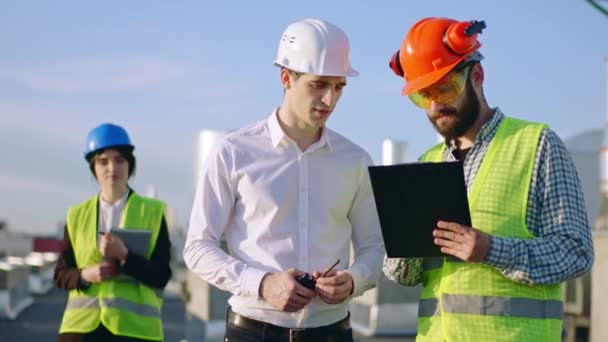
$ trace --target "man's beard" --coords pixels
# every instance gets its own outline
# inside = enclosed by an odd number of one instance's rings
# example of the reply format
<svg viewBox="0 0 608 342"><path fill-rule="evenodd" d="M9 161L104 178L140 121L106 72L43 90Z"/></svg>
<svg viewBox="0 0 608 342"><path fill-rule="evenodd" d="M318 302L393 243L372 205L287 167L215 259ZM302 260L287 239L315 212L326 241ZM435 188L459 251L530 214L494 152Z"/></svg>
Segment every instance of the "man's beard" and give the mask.
<svg viewBox="0 0 608 342"><path fill-rule="evenodd" d="M450 141L462 136L474 125L479 116L480 108L480 103L478 98L469 79L467 82L465 93L466 97L466 101L463 109L459 111L451 107L447 107L438 112L439 115L448 115L453 121L439 127L436 122L437 118L433 118L429 116L429 119L437 131L448 141Z"/></svg>

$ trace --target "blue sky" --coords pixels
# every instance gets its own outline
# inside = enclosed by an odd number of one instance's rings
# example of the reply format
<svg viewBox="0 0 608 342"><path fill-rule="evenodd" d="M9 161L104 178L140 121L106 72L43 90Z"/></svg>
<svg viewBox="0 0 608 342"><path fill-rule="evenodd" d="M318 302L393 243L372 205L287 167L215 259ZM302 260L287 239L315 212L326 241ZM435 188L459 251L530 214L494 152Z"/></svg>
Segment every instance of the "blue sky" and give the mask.
<svg viewBox="0 0 608 342"><path fill-rule="evenodd" d="M607 113L605 59L608 55L608 18L583 0L493 1L311 1L301 2L273 1L104 1L92 2L62 1L15 1L2 4L0 15L0 217L8 220L12 231L53 232L69 206L95 194L97 187L82 156L85 135L100 122L112 121L127 128L136 147L139 169L131 185L144 194L149 184L155 184L160 197L178 210L178 222L187 224L193 193L194 136L202 129L234 129L266 117L283 97L277 70L272 64L280 36L288 23L309 17L324 18L345 29L352 43L352 65L362 74L350 81L328 125L364 147L380 164L382 139L391 138L408 141L408 159L413 160L437 139L424 113L399 94L403 83L387 67L389 58L399 46L408 28L421 17L446 16L462 20L486 20L487 28L480 37L486 77L484 90L490 106L499 106L507 115L548 123L563 139L604 124Z"/></svg>

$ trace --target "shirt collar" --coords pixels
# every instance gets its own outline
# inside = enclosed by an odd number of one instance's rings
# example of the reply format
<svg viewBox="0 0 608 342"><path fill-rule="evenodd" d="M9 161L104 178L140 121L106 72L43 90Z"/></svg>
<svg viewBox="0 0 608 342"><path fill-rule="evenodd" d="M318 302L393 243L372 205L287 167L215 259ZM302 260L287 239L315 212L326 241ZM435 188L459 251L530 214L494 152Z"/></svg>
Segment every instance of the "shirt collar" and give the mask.
<svg viewBox="0 0 608 342"><path fill-rule="evenodd" d="M504 115L500 109L496 107L493 114L489 120L484 124L477 135L475 143L483 142L486 141L491 140L494 136L497 128L504 119Z"/></svg>
<svg viewBox="0 0 608 342"><path fill-rule="evenodd" d="M278 121L278 107L272 113L268 119L267 123L272 144L272 146L276 148L280 143L286 136Z"/></svg>
<svg viewBox="0 0 608 342"><path fill-rule="evenodd" d="M280 124L278 118L278 108L276 108L267 120L267 124L272 145L274 148L278 147L283 139L287 139L291 140L285 133ZM320 139L315 143L311 147L315 150L326 145L331 152L332 147L330 142L329 131L326 127L323 127Z"/></svg>
<svg viewBox="0 0 608 342"><path fill-rule="evenodd" d="M117 201L116 202L111 204L102 199L101 195L99 195L99 202L101 207L104 208L116 208L124 205L129 195L131 189L127 189L127 190L123 196Z"/></svg>

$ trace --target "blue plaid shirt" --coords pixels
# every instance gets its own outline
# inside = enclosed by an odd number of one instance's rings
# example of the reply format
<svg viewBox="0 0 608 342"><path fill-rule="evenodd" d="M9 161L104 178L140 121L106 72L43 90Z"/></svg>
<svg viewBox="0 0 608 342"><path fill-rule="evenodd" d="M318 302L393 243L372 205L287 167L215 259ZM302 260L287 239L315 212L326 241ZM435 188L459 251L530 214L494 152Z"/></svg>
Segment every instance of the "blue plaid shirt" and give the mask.
<svg viewBox="0 0 608 342"><path fill-rule="evenodd" d="M490 248L484 263L495 267L506 277L515 282L527 284L553 284L580 276L589 271L592 265L594 255L591 234L579 179L574 163L562 140L551 129L544 129L541 133L531 181L526 218L528 230L537 238L527 239L492 236ZM463 161L465 180L469 191L490 144L505 116L497 107L494 114L483 126L470 150ZM422 266L422 259L416 258L408 259L386 258L383 269L385 274L389 279L404 285L415 285L421 282ZM453 153L455 146L448 146L443 156L444 161L455 161Z"/></svg>

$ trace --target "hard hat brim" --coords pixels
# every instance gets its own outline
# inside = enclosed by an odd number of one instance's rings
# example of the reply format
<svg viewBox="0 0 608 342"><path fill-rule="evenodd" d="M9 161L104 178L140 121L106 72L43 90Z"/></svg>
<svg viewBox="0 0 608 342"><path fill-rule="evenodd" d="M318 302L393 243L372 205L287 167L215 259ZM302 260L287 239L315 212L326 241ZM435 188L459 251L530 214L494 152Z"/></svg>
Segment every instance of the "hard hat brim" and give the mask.
<svg viewBox="0 0 608 342"><path fill-rule="evenodd" d="M405 96L418 91L422 89L426 88L432 85L440 80L456 67L460 62L466 58L464 55L463 57L448 65L433 72L427 74L414 80L406 82L406 84L403 88L401 94Z"/></svg>
<svg viewBox="0 0 608 342"><path fill-rule="evenodd" d="M131 153L135 150L135 146L131 144L120 144L116 145L112 145L103 147L87 152L84 153L84 157L87 162L90 162L90 159L97 153L103 150L117 148L123 148L127 150Z"/></svg>
<svg viewBox="0 0 608 342"><path fill-rule="evenodd" d="M326 72L318 73L308 69L291 66L287 66L275 61L273 64L278 67L282 67L296 72L314 75L321 76L347 77L355 77L359 76L359 72L351 67L347 72Z"/></svg>

